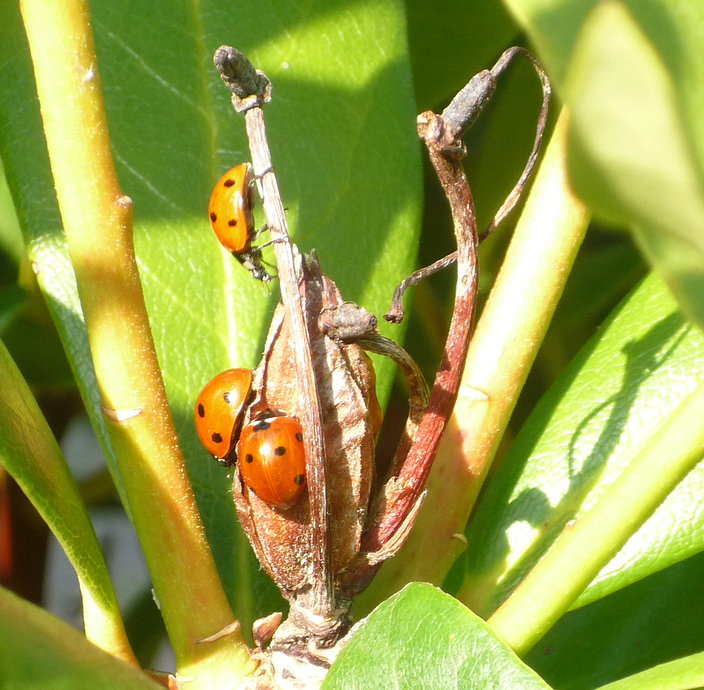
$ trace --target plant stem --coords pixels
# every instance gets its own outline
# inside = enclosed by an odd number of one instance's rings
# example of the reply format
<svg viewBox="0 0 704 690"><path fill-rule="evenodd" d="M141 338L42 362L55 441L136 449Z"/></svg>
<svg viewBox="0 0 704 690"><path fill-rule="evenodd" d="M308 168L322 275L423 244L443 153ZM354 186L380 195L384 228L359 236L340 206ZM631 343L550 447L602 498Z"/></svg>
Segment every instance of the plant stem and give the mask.
<svg viewBox="0 0 704 690"><path fill-rule="evenodd" d="M275 174L264 123L264 115L261 106L246 111L245 120L255 174L262 175L263 204L274 247L282 299L295 345L293 350L299 402L298 415L305 430L304 441L310 508L310 523L312 532L311 555L312 570L315 575L305 602L313 613L326 617L332 615L336 607L328 552L329 530L329 504L326 479L326 456L317 379L311 351L309 328L298 284L299 278L295 266L293 248L290 241L284 208Z"/></svg>
<svg viewBox="0 0 704 690"><path fill-rule="evenodd" d="M271 84L266 75L255 67L243 53L233 47L222 45L214 53L214 63L225 84L232 93L232 102L235 110L244 114L254 171L259 184L263 205L275 252L282 301L291 332L298 398L297 414L306 432L303 439L306 457L306 470L310 512L311 543L310 562L313 575L310 588L297 594L296 604L299 611L305 610L324 618L336 615L339 610L335 601L328 549L329 533L329 511L326 474L326 456L318 384L311 350L310 333L317 329L317 323L311 325L305 311L299 282L303 278L296 266L293 246L290 241L286 216L275 174L265 126L263 106L271 101Z"/></svg>
<svg viewBox="0 0 704 690"><path fill-rule="evenodd" d="M234 675L254 668L240 633L205 645L197 642L232 623L233 615L219 580L190 485L165 393L149 325L134 254L131 223L132 201L121 192L113 162L86 0L23 0L21 8L34 64L38 92L56 190L78 288L108 428L128 498L129 512L141 541L176 657L180 675L198 678L188 687L229 687Z"/></svg>
<svg viewBox="0 0 704 690"><path fill-rule="evenodd" d="M96 535L75 481L57 443L28 386L4 345L0 341L0 379L3 383L0 394L0 463L12 476L54 534L74 566L83 598L85 634L92 643L112 655L134 666L138 666L127 637L116 594Z"/></svg>
<svg viewBox="0 0 704 690"><path fill-rule="evenodd" d="M408 543L392 562L384 566L373 586L374 598L395 591L407 581L420 580L441 583L453 562L467 545L464 536L465 526L520 392L549 324L588 224L587 210L572 194L568 186L565 165L567 119L564 112L557 122L500 271L473 335L454 411L443 437L427 486L429 493Z"/></svg>
<svg viewBox="0 0 704 690"><path fill-rule="evenodd" d="M550 628L601 570L701 458L704 450L704 384L700 384L681 404L641 450L617 481L607 488L598 504L583 517L567 526L553 546L514 592L487 622L520 655L525 654ZM662 458L670 459L664 465Z"/></svg>

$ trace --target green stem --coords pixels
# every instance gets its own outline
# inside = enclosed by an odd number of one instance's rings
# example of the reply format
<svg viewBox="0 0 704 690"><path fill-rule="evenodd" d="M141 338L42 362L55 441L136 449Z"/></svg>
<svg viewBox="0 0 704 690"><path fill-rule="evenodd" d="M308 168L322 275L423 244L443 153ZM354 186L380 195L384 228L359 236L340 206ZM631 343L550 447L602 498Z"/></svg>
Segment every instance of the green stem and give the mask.
<svg viewBox="0 0 704 690"><path fill-rule="evenodd" d="M28 386L4 345L0 341L0 462L12 476L57 538L76 570L84 604L84 621L86 637L94 644L110 654L134 666L138 665L128 641L114 588L96 535L78 488L58 445Z"/></svg>
<svg viewBox="0 0 704 690"><path fill-rule="evenodd" d="M234 617L221 585L198 512L166 398L148 320L134 254L131 223L132 201L119 188L111 150L86 0L23 0L21 8L34 64L37 87L56 190L78 288L108 429L124 482L129 511L139 535L181 675L196 679L189 687L227 687L235 681L235 675L250 672L254 666L240 632L202 645L198 642L231 624Z"/></svg>
<svg viewBox="0 0 704 690"><path fill-rule="evenodd" d="M579 595L700 459L704 451L704 384L700 384L682 403L674 414L670 416L614 484L608 487L599 503L583 517L568 526L544 557L527 576L521 584L488 621L492 628L520 655L526 654L569 608Z"/></svg>
<svg viewBox="0 0 704 690"><path fill-rule="evenodd" d="M568 115L564 109L557 122L527 201L473 337L450 432L445 434L441 451L447 455L455 471L464 474L461 531L474 505L512 412L547 330L589 223L589 212L572 193L567 177L567 145Z"/></svg>

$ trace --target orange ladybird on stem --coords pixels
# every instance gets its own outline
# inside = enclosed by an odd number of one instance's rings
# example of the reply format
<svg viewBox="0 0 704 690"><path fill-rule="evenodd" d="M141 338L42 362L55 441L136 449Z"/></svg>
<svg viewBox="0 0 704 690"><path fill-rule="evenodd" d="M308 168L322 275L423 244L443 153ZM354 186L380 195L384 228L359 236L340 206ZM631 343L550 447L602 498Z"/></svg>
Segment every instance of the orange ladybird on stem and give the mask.
<svg viewBox="0 0 704 690"><path fill-rule="evenodd" d="M209 206L209 216L211 225L220 243L233 254L244 267L249 270L253 277L264 282L269 282L271 277L262 264L261 247L252 247L256 235L253 211L255 202L253 184L255 178L251 164L242 162L225 173L216 184L211 196Z"/></svg>

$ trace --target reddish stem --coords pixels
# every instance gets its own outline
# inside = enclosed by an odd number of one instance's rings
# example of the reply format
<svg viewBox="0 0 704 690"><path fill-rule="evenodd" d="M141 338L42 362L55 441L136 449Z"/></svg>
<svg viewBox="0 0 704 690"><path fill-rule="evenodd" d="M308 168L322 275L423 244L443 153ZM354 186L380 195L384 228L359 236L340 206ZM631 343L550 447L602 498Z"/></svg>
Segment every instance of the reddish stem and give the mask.
<svg viewBox="0 0 704 690"><path fill-rule="evenodd" d="M395 485L402 488L393 499L380 507L379 512L364 536L363 549L369 553L382 550L407 524L407 518L422 497L423 488L437 450L442 434L455 402L467 353L473 321L478 274L477 255L478 237L473 197L461 163L462 149L455 132L447 128L442 117L429 111L418 117L418 130L428 149L431 161L450 204L458 246L458 273L453 314L441 363L431 392L429 404L414 440L407 453L397 454L390 474L396 477ZM379 565L372 565L374 572Z"/></svg>

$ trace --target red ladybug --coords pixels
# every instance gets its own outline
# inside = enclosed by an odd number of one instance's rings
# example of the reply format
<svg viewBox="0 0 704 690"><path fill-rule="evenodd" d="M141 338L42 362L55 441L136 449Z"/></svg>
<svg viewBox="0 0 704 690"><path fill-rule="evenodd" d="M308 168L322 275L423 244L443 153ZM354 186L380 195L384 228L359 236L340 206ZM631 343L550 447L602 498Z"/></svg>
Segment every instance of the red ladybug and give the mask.
<svg viewBox="0 0 704 690"><path fill-rule="evenodd" d="M267 416L249 424L242 429L237 449L240 472L245 485L264 501L284 510L296 504L304 490L306 481L306 467L301 424L296 418L284 416Z"/></svg>
<svg viewBox="0 0 704 690"><path fill-rule="evenodd" d="M209 204L209 214L211 225L218 239L240 262L257 279L267 282L272 279L261 263L261 248L251 246L256 234L254 224L253 210L255 202L253 184L254 176L252 166L248 163L241 163L224 174L214 187Z"/></svg>
<svg viewBox="0 0 704 690"><path fill-rule="evenodd" d="M242 424L245 407L250 397L252 378L252 372L248 369L229 369L219 374L206 384L199 395L195 407L195 419L198 436L205 447L222 465L230 466L236 462L235 448Z"/></svg>

